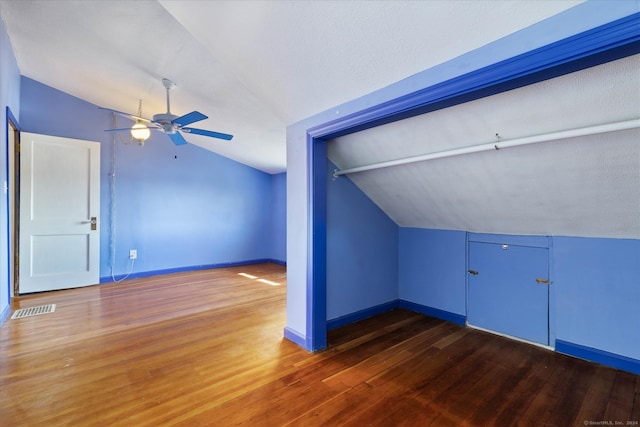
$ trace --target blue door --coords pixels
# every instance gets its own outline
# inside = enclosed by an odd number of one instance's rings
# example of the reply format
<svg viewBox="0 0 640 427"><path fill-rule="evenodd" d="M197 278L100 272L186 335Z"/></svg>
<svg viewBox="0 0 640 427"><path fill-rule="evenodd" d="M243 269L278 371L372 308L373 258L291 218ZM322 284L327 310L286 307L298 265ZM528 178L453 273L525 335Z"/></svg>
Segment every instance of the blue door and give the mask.
<svg viewBox="0 0 640 427"><path fill-rule="evenodd" d="M468 324L545 345L549 345L549 290L548 279L549 275L548 248L511 245L492 243L469 242L469 268L467 318Z"/></svg>

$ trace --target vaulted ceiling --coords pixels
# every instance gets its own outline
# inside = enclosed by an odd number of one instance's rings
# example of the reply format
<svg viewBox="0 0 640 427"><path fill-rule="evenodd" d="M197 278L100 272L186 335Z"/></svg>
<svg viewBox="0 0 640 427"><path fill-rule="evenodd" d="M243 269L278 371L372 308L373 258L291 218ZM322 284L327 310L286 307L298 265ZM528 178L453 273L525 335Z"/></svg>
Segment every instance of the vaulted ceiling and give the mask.
<svg viewBox="0 0 640 427"><path fill-rule="evenodd" d="M116 1L0 0L0 11L23 75L100 106L134 113L141 98L145 117L166 110L161 78L169 77L178 85L172 93L172 113L181 114L197 109L211 117L197 126L236 135L231 143L188 134L187 141L269 173L286 171L286 126L411 76L578 5L581 1L437 1ZM508 233L640 238L640 132L634 129L465 155L352 174L348 177L400 226ZM496 138L511 139L640 118L640 81L638 77L639 57L634 56L526 87L339 138L329 143L328 156L340 169L491 142Z"/></svg>
<svg viewBox="0 0 640 427"><path fill-rule="evenodd" d="M23 75L99 106L135 113L142 98L144 117L165 111L163 76L171 79L178 85L172 93L172 112L179 115L196 109L210 116L208 120L198 123L198 127L234 134L235 138L229 143L192 135L187 138L190 142L269 173L283 172L286 168L285 130L287 125L400 80L488 43L576 5L581 1L342 1L167 1L145 0L124 1L28 0L0 0L0 12L7 28L20 70Z"/></svg>

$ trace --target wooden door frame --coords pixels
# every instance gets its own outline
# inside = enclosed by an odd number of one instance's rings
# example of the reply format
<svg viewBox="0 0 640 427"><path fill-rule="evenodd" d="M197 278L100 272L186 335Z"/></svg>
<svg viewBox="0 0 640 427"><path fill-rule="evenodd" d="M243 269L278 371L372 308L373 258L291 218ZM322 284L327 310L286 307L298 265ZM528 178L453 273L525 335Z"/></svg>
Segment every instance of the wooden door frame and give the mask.
<svg viewBox="0 0 640 427"><path fill-rule="evenodd" d="M8 261L8 282L10 301L14 297L19 295L19 203L19 192L20 164L19 160L20 156L20 135L21 129L19 123L8 106L6 112L7 169L6 171L7 185L8 249L9 260ZM13 144L9 143L13 140Z"/></svg>

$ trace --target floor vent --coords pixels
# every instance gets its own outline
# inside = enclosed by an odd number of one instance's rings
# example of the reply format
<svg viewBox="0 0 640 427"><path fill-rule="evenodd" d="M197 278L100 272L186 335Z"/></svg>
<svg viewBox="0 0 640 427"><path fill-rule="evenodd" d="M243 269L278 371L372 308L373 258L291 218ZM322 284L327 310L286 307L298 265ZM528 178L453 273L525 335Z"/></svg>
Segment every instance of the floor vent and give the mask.
<svg viewBox="0 0 640 427"><path fill-rule="evenodd" d="M24 308L15 311L11 318L12 319L16 319L34 316L51 313L55 312L56 304L51 304L47 305L39 306L34 307Z"/></svg>

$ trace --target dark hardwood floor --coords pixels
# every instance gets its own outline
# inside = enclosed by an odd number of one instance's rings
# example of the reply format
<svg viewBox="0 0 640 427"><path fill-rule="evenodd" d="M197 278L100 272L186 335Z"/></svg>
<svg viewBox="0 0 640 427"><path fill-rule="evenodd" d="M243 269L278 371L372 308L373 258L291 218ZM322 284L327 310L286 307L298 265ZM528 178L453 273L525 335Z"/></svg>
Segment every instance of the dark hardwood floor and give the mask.
<svg viewBox="0 0 640 427"><path fill-rule="evenodd" d="M400 309L330 332L330 349L313 355L282 338L285 317L286 271L273 263L257 265L159 276L85 288L32 295L15 300L15 308L57 303L55 313L7 321L0 329L0 426L318 426L513 426L637 425L640 420L640 376L557 354L551 351Z"/></svg>

